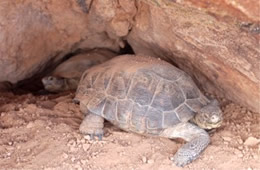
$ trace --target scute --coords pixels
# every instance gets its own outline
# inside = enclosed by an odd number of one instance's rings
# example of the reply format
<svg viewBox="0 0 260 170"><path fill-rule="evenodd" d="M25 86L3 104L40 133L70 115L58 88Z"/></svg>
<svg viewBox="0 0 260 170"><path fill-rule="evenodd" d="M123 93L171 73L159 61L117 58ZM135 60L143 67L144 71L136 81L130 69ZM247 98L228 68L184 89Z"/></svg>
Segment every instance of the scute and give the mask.
<svg viewBox="0 0 260 170"><path fill-rule="evenodd" d="M106 99L103 93L97 92L96 93L91 99L88 103L87 106L89 111L96 114L101 115L103 108L106 102Z"/></svg>
<svg viewBox="0 0 260 170"><path fill-rule="evenodd" d="M147 128L150 129L162 129L163 127L163 116L162 111L158 110L154 108L150 107L147 113Z"/></svg>
<svg viewBox="0 0 260 170"><path fill-rule="evenodd" d="M137 131L140 133L141 133L145 132L146 128L145 120L148 108L147 106L141 106L137 104L135 104L133 108L132 114L131 117L131 124L136 130Z"/></svg>
<svg viewBox="0 0 260 170"><path fill-rule="evenodd" d="M117 106L117 114L118 122L122 124L124 124L128 123L130 115L131 113L132 115L133 105L134 105L132 101L128 100L119 100Z"/></svg>
<svg viewBox="0 0 260 170"><path fill-rule="evenodd" d="M182 104L182 105L178 107L175 111L176 112L178 116L181 121L182 122L186 122L190 120L194 115L195 114L186 104Z"/></svg>
<svg viewBox="0 0 260 170"><path fill-rule="evenodd" d="M111 121L112 122L117 120L116 116L117 106L117 101L114 99L110 97L106 97L106 100L102 116L109 121Z"/></svg>
<svg viewBox="0 0 260 170"><path fill-rule="evenodd" d="M98 91L102 92L106 92L105 91L108 87L108 85L111 80L112 76L110 72L108 70L104 69L101 71L95 71L97 75L98 72L99 74L99 75L95 80L94 82L93 80L93 84L92 87ZM94 78L93 76L92 81Z"/></svg>
<svg viewBox="0 0 260 170"><path fill-rule="evenodd" d="M111 81L110 85L107 90L107 94L113 96L118 98L116 99L122 99L126 98L126 97L130 83L130 77L127 75L122 71L120 72L115 72Z"/></svg>
<svg viewBox="0 0 260 170"><path fill-rule="evenodd" d="M199 99L187 99L186 102L187 106L188 106L193 110L191 111L198 112L196 111L200 110L201 106L202 108L204 104L201 103Z"/></svg>
<svg viewBox="0 0 260 170"><path fill-rule="evenodd" d="M180 119L178 118L176 112L172 111L168 112L164 112L164 117L163 128L166 128L171 127L178 124L179 123L181 123Z"/></svg>
<svg viewBox="0 0 260 170"><path fill-rule="evenodd" d="M137 103L141 105L148 105L151 103L154 93L156 89L157 83L158 85L159 80L154 78L153 75L148 72L144 72L140 71L138 72L137 72L132 80L132 84L130 87L129 91L128 98L131 99Z"/></svg>
<svg viewBox="0 0 260 170"><path fill-rule="evenodd" d="M155 96L151 105L153 108L157 108L161 110L162 111L169 111L173 110L179 106L179 105L185 101L185 99L181 90L176 84L169 81L163 80L162 79L157 87L155 94Z"/></svg>
<svg viewBox="0 0 260 170"><path fill-rule="evenodd" d="M183 75L177 82L176 82L180 88L181 88L185 95L186 100L187 99L190 99L199 98L200 94L200 90L197 87L193 81L188 75L184 74Z"/></svg>

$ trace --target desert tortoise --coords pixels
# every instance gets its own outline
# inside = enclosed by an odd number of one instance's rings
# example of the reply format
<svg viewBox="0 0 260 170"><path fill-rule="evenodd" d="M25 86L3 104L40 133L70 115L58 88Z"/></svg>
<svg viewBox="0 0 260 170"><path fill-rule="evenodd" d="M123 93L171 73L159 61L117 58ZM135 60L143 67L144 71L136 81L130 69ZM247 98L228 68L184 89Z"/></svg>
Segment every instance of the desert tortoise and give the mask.
<svg viewBox="0 0 260 170"><path fill-rule="evenodd" d="M80 126L80 132L101 138L103 133L104 119L109 121L123 130L143 134L153 135L170 138L181 138L189 142L178 150L174 157L174 162L179 166L183 166L189 163L198 157L201 152L206 148L210 141L210 137L204 129L210 129L219 127L222 121L222 113L216 100L210 101L203 95L189 76L184 72L165 61L150 57L126 55L116 57L109 61L85 71L80 81L74 100L80 103L80 109L86 116Z"/></svg>
<svg viewBox="0 0 260 170"><path fill-rule="evenodd" d="M95 49L88 52L79 54L75 56L72 57L58 66L52 73L50 76L47 76L42 79L42 82L46 90L52 92L59 92L69 90L76 90L81 76L85 70L95 65L100 64L109 59L110 59L116 55L116 54L108 50L104 49Z"/></svg>

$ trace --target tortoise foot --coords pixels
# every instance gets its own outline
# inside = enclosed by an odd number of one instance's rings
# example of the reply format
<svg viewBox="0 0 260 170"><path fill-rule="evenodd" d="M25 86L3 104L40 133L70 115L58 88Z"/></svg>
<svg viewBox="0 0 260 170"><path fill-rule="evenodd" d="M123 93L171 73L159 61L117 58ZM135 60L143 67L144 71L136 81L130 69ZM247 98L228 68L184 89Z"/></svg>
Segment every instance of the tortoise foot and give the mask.
<svg viewBox="0 0 260 170"><path fill-rule="evenodd" d="M190 163L194 158L191 157L191 155L182 154L179 152L178 152L174 155L173 160L174 164L179 167L182 167Z"/></svg>
<svg viewBox="0 0 260 170"><path fill-rule="evenodd" d="M104 132L103 130L104 124L104 119L101 117L97 115L92 114L88 114L82 122L79 129L81 133L85 135L89 135L91 140L94 140L97 136L98 140L102 140Z"/></svg>

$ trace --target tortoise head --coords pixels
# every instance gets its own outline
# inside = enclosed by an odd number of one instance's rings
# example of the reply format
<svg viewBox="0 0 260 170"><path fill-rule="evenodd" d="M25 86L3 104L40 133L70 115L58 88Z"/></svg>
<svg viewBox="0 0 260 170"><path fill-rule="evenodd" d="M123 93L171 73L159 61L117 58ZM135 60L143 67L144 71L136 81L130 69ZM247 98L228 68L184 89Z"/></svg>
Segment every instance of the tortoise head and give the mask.
<svg viewBox="0 0 260 170"><path fill-rule="evenodd" d="M222 112L220 108L217 100L212 100L209 104L201 108L195 116L194 115L193 122L195 123L200 127L204 129L211 129L216 128L221 126L223 118L222 117Z"/></svg>
<svg viewBox="0 0 260 170"><path fill-rule="evenodd" d="M45 89L51 92L56 92L63 91L64 86L65 82L65 79L61 77L47 76L49 77L46 77L42 78L42 82L44 86Z"/></svg>

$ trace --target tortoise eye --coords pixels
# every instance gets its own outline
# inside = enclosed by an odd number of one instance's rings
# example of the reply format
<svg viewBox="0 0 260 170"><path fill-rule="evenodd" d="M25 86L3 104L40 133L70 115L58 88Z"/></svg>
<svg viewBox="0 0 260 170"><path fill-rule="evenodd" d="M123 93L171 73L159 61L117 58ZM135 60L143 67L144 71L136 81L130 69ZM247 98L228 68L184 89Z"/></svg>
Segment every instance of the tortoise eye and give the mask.
<svg viewBox="0 0 260 170"><path fill-rule="evenodd" d="M218 122L219 121L219 117L215 115L211 116L211 121L214 122Z"/></svg>

